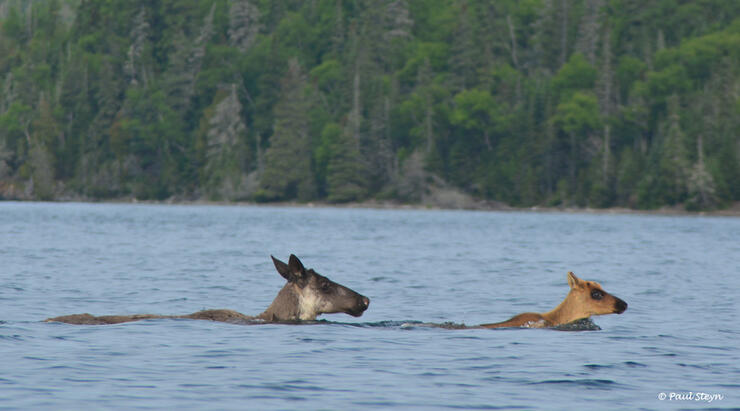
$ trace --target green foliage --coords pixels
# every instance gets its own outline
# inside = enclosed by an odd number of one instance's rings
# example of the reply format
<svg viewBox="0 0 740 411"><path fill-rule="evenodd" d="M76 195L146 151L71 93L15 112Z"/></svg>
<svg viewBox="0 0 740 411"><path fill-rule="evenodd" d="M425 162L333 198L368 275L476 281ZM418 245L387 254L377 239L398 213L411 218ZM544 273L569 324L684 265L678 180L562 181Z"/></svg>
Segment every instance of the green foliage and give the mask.
<svg viewBox="0 0 740 411"><path fill-rule="evenodd" d="M427 42L416 44L414 52L406 61L404 66L398 73L400 79L405 83L411 84L417 80L417 75L421 67L428 62L431 70L437 72L445 70L447 62L449 58L449 48L446 43L438 42Z"/></svg>
<svg viewBox="0 0 740 411"><path fill-rule="evenodd" d="M454 100L456 108L453 112L451 118L452 124L457 125L469 130L482 130L491 127L492 118L496 116L495 103L492 96L487 91L477 90L468 90L460 93L455 96Z"/></svg>
<svg viewBox="0 0 740 411"><path fill-rule="evenodd" d="M682 94L691 88L690 78L684 66L676 64L673 64L660 71L651 72L647 76L647 89L651 98L658 102L662 102L669 96L675 94Z"/></svg>
<svg viewBox="0 0 740 411"><path fill-rule="evenodd" d="M643 79L646 71L647 71L647 65L642 61L634 57L627 55L620 58L616 71L617 84L619 85L620 98L627 100L630 91L634 83Z"/></svg>
<svg viewBox="0 0 740 411"><path fill-rule="evenodd" d="M345 202L363 200L366 194L367 178L367 172L364 168L356 143L348 133L344 132L333 136L334 140L330 145L331 155L326 169L327 191L327 200L331 202L340 203ZM334 132L337 130L330 130L329 132Z"/></svg>
<svg viewBox="0 0 740 411"><path fill-rule="evenodd" d="M455 108L452 112L450 118L451 124L462 128L461 141L475 150L492 150L496 142L493 138L509 126L509 120L504 108L496 102L490 92L476 89L463 91L456 95L454 99Z"/></svg>
<svg viewBox="0 0 740 411"><path fill-rule="evenodd" d="M653 207L678 204L694 209L719 208L740 200L740 119L740 2L718 0L608 1L599 9L584 1L551 2L539 0L412 0L379 2L368 0L285 0L34 1L6 0L0 20L0 190L10 184L25 188L28 198L53 199L58 196L241 199L265 201L359 201L369 198L419 199L427 184L442 181L469 194L521 206L554 205Z"/></svg>
<svg viewBox="0 0 740 411"><path fill-rule="evenodd" d="M16 7L10 7L2 23L2 32L4 36L19 43L26 41L24 26L21 15Z"/></svg>
<svg viewBox="0 0 740 411"><path fill-rule="evenodd" d="M570 98L564 101L557 106L555 115L552 118L554 125L563 131L568 134L578 135L582 137L595 130L600 126L599 110L597 100L593 94L581 92L575 92Z"/></svg>
<svg viewBox="0 0 740 411"><path fill-rule="evenodd" d="M322 129L319 145L314 151L314 159L316 178L318 185L319 195L326 195L327 175L327 170L330 159L334 157L334 152L341 137L342 131L341 127L335 123L329 123Z"/></svg>
<svg viewBox="0 0 740 411"><path fill-rule="evenodd" d="M558 72L552 80L552 86L557 93L568 95L577 90L589 90L593 89L598 74L596 69L586 60L582 54L578 53L574 53L567 62Z"/></svg>

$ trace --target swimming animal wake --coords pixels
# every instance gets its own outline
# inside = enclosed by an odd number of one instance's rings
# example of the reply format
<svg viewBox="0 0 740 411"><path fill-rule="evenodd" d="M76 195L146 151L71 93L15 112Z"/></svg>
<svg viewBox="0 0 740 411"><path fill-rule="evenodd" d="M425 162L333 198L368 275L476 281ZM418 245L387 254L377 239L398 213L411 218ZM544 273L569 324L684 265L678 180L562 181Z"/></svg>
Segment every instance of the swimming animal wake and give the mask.
<svg viewBox="0 0 740 411"><path fill-rule="evenodd" d="M425 328L439 328L455 330L464 329L482 329L488 327L476 326L468 326L464 324L451 322L437 323L426 323L419 321L409 321L400 323L400 327L404 329ZM583 318L572 322L549 327L543 327L546 328L561 331L597 331L602 329L589 318ZM542 327L509 327L512 328L544 328Z"/></svg>

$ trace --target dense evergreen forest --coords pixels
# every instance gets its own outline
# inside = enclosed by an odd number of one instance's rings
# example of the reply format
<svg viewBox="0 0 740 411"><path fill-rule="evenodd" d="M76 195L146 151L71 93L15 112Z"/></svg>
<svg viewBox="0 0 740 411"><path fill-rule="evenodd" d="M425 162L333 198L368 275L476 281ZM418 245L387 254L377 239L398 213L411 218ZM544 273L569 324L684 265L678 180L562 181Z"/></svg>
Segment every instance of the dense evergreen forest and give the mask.
<svg viewBox="0 0 740 411"><path fill-rule="evenodd" d="M516 206L550 206L715 209L740 201L740 0L12 0L0 0L0 199L139 199L351 202L372 199L414 203L444 200L444 195L460 194Z"/></svg>

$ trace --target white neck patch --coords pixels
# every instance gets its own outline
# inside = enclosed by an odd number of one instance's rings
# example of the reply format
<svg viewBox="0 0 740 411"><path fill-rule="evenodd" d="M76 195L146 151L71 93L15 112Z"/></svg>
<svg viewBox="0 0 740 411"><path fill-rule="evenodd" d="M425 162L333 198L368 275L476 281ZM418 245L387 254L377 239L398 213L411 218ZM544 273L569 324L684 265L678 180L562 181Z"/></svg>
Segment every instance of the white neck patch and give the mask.
<svg viewBox="0 0 740 411"><path fill-rule="evenodd" d="M299 319L306 321L311 320L315 320L320 313L320 309L321 299L315 293L308 289L303 289L299 294Z"/></svg>

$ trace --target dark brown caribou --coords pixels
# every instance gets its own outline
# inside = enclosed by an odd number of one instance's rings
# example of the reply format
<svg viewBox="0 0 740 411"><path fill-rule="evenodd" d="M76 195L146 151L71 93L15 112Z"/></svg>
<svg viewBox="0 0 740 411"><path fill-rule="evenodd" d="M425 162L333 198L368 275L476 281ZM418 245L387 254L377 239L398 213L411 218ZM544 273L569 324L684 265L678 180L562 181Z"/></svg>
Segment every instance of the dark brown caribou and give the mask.
<svg viewBox="0 0 740 411"><path fill-rule="evenodd" d="M147 314L94 316L90 314L75 314L50 318L44 321L86 325L115 324L140 320L172 318L183 319L197 319L224 322L286 322L315 320L318 315L326 313L344 313L357 317L361 316L368 307L370 302L368 298L319 274L312 269L306 269L298 258L291 254L287 264L271 256L276 269L287 281L269 307L262 313L256 316L248 316L232 310L224 309L205 310L186 315L163 315Z"/></svg>

